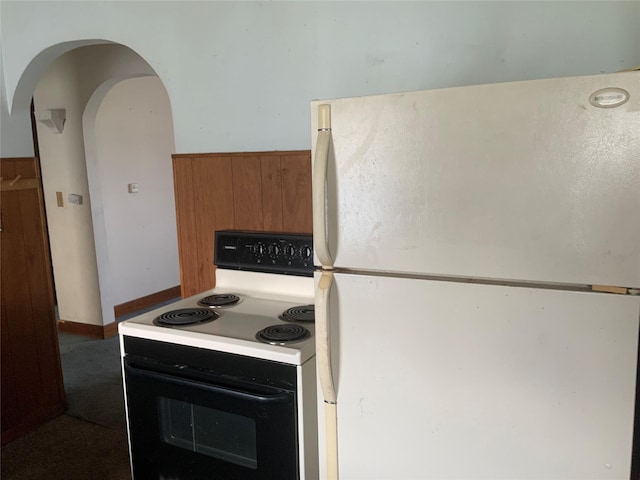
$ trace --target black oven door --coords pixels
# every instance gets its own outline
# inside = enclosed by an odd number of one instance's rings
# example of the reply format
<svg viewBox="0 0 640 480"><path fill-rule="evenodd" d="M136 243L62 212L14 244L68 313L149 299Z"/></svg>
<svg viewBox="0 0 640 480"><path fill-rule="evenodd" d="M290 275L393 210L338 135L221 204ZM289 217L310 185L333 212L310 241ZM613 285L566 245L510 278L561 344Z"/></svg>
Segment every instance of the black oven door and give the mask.
<svg viewBox="0 0 640 480"><path fill-rule="evenodd" d="M158 365L145 359L128 356L124 360L130 442L134 479L192 480L227 479L298 479L298 462L295 393L286 389L257 385L183 366Z"/></svg>

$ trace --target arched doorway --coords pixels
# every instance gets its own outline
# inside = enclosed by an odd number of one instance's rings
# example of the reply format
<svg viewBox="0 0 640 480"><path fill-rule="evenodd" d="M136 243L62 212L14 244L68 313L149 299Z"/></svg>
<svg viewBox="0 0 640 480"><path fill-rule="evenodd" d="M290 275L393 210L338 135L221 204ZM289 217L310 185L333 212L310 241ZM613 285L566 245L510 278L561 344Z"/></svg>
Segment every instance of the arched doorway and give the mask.
<svg viewBox="0 0 640 480"><path fill-rule="evenodd" d="M166 186L171 183L171 155L173 147L172 119L168 96L155 72L137 53L122 45L98 40L61 43L49 48L33 59L22 75L13 98L12 111L20 111L34 99L36 115L51 109L64 109L66 118L62 133L49 129L44 123L37 122L44 193L53 267L60 317L76 324L89 326L86 332L105 334L107 326L113 323L113 305L122 300L122 284L146 285L140 278L123 278L122 262L114 262L113 251L119 246L113 235L114 218L129 220L126 231L131 234L130 208L115 205L113 195L105 197L104 192L115 185L111 178L125 167L140 167L142 174L131 181L143 182L143 188L149 192L164 193L163 211L156 213L175 229L175 215L173 209L173 189ZM161 109L141 102L140 86L119 118L126 118L130 112L153 109L172 128L160 134L165 141L169 135L170 143L165 142L164 168L149 168L149 156L143 155L140 163L140 149L123 164L121 154L104 148L104 143L117 142L112 131L101 132L99 119L103 108L112 108L118 102L123 105L122 98L114 100L112 92L127 84L129 79L145 81L155 89L155 101L163 104ZM173 252L157 256L157 264L131 265L131 269L158 278L153 268L173 263L171 286L178 282L176 234L163 233L174 241ZM121 243L131 246L144 237L145 223L138 221L134 224L143 228L137 234ZM133 289L129 299L149 293ZM149 136L139 135L140 143L150 143ZM155 149L151 154L156 160L164 156ZM74 195L81 203L69 203L69 195ZM155 175L144 176L144 169L154 171ZM141 127L149 127L149 122L138 122ZM110 161L117 154L119 163ZM158 287L150 282L152 291Z"/></svg>
<svg viewBox="0 0 640 480"><path fill-rule="evenodd" d="M103 191L108 191L116 180L113 175L124 152L120 150L111 160L107 157L112 153L102 148L99 153L95 146L102 136L112 133L97 131L95 119L111 89L127 78L152 77L158 82L151 67L133 51L121 45L107 44L74 49L59 57L42 76L34 91L35 116L42 109L66 107L67 118L62 136L50 131L41 124L37 125L53 265L60 319L82 332L102 337L116 332L104 330L114 321L113 305L157 291L140 290L140 286L153 283L161 265L173 263L173 287L178 281L176 234L168 233L174 243L157 256L157 264L138 268L134 262L129 268L138 274L116 278L118 271L127 271L111 255L119 249L106 226L112 205L103 198ZM157 148L151 154L143 148L145 141L129 142L130 150L135 150L137 156L130 158L131 163L149 166L146 156L153 155L159 163L153 175L144 174L149 178L145 193L127 197L131 206L136 208L158 184L164 185L166 197L172 199L173 191L165 188L171 176L170 155L174 145L165 141L167 135L173 136L171 119L165 117L165 127L156 140L168 149L164 156L158 156ZM138 108L162 110L170 117L169 99L163 90L164 98L155 95L156 106L148 104L149 92L144 90L131 97L128 105L122 102L122 117L119 124L147 139L145 144L152 142L144 132L147 125L126 120ZM175 229L175 215L165 203L166 211L157 215ZM68 204L69 194L82 197L82 205ZM141 238L132 239L129 231L128 246L141 243ZM128 298L121 292L129 284L131 292ZM129 210L125 208L120 217L127 219ZM173 248L175 258L166 250ZM147 101L147 107L141 107L141 101ZM106 199L116 201L115 194ZM139 228L137 234L141 236L145 233ZM60 191L63 205L59 206Z"/></svg>

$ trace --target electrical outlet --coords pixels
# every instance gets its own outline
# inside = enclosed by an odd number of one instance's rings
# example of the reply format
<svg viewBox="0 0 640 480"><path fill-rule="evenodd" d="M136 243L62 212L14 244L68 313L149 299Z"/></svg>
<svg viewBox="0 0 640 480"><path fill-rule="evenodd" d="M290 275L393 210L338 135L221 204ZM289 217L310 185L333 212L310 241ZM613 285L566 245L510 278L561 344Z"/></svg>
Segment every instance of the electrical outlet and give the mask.
<svg viewBox="0 0 640 480"><path fill-rule="evenodd" d="M138 193L139 189L139 184L137 183L129 183L128 186L128 192L131 193Z"/></svg>

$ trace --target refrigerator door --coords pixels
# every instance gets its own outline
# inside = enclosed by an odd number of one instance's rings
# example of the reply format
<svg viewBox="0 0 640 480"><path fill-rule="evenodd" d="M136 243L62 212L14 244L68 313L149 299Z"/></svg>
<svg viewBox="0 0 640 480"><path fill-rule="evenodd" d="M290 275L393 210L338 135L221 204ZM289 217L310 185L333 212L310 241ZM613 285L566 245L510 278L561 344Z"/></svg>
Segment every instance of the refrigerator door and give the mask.
<svg viewBox="0 0 640 480"><path fill-rule="evenodd" d="M347 269L503 279L532 282L640 287L640 71L617 74L519 82L313 102L312 115L314 178L314 214L327 228L314 228L316 250L330 253L316 258L317 264ZM325 128L318 154L318 106L330 104L330 123L322 113L320 122L330 126L330 143ZM621 99L606 108L599 104L609 97ZM321 153L327 161L326 169L315 168Z"/></svg>
<svg viewBox="0 0 640 480"><path fill-rule="evenodd" d="M640 297L504 286L334 273L326 307L331 333L330 348L332 383L337 395L337 461L340 479L583 479L630 479L637 370ZM329 439L320 427L321 469L327 457L334 457L335 439Z"/></svg>

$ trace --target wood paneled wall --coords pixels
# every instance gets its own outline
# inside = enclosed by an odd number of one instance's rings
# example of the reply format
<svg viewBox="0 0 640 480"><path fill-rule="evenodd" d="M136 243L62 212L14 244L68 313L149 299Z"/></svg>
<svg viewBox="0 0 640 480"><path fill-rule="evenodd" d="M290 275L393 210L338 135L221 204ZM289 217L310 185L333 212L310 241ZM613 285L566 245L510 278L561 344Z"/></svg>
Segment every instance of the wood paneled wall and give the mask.
<svg viewBox="0 0 640 480"><path fill-rule="evenodd" d="M223 154L173 155L174 180L181 278L181 292L183 297L194 295L215 286L215 267L213 263L214 231L224 229L301 233L312 233L311 156L309 151L287 151L281 152L231 153Z"/></svg>
<svg viewBox="0 0 640 480"><path fill-rule="evenodd" d="M1 192L1 216L2 228L0 245L1 255L1 403L2 445L52 417L63 412L66 408L55 319L51 268L38 164L36 158L13 158L0 160Z"/></svg>

